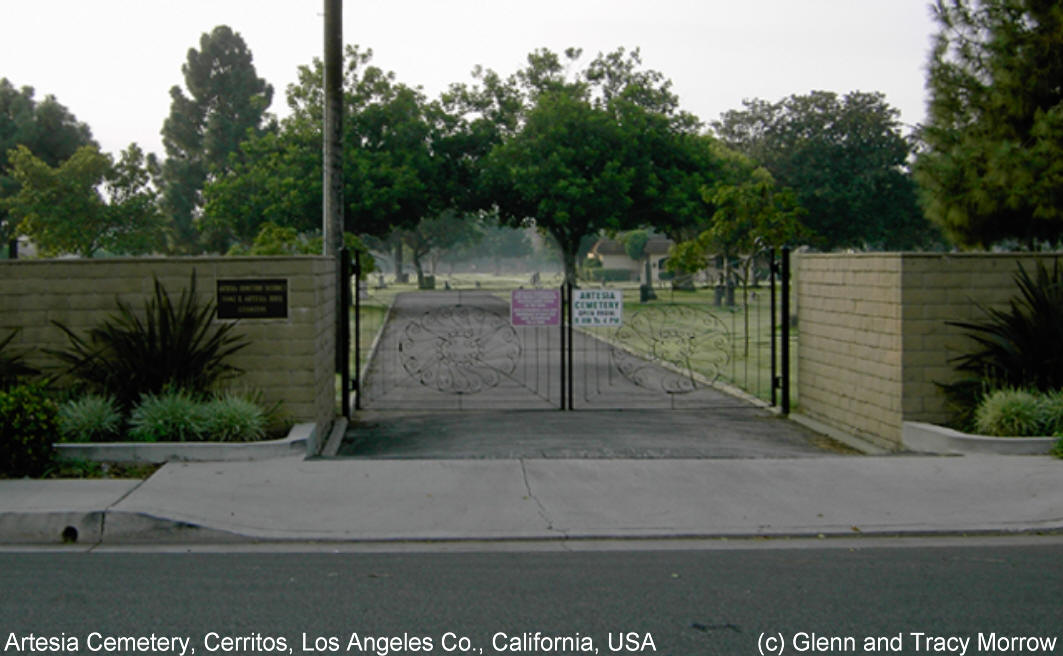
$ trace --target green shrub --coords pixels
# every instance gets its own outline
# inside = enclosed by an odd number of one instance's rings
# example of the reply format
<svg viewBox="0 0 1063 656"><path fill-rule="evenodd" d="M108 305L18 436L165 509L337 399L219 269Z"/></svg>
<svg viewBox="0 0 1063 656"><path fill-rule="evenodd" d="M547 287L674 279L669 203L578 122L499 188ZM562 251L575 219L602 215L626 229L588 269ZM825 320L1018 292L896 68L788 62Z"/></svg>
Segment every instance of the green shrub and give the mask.
<svg viewBox="0 0 1063 656"><path fill-rule="evenodd" d="M585 272L587 278L592 281L599 282L627 282L637 280L639 275L638 271L626 269L603 268L592 269Z"/></svg>
<svg viewBox="0 0 1063 656"><path fill-rule="evenodd" d="M966 330L975 347L969 352L951 361L961 375L959 380L942 386L954 414L954 425L963 429L973 428L974 410L989 391L1006 387L1027 388L1043 391L1063 388L1063 341L1059 337L1063 332L1063 268L1057 258L1050 272L1042 262L1038 262L1035 279L1020 265L1014 279L1019 292L1006 309L991 309L979 305L984 317L981 321L948 323Z"/></svg>
<svg viewBox="0 0 1063 656"><path fill-rule="evenodd" d="M38 476L45 471L52 459L54 449L53 442L58 433L57 408L54 402L48 398L43 387L39 385L22 385L0 392L0 474L8 476Z"/></svg>
<svg viewBox="0 0 1063 656"><path fill-rule="evenodd" d="M206 404L203 409L204 429L204 439L226 442L241 442L261 439L265 434L268 422L266 413L260 405L248 399L232 394L227 394Z"/></svg>
<svg viewBox="0 0 1063 656"><path fill-rule="evenodd" d="M185 390L172 389L158 395L148 394L142 396L140 402L133 410L130 416L130 428L128 436L132 441L150 442L165 441L197 441L204 434L205 424L203 413L204 404L200 403L192 394Z"/></svg>
<svg viewBox="0 0 1063 656"><path fill-rule="evenodd" d="M122 416L113 397L90 394L60 404L58 414L60 435L64 441L75 442L98 442L113 441L119 437L122 427Z"/></svg>
<svg viewBox="0 0 1063 656"><path fill-rule="evenodd" d="M1046 436L1046 405L1042 396L1026 390L1010 389L1001 389L988 394L975 411L975 429L979 434L1004 437Z"/></svg>
<svg viewBox="0 0 1063 656"><path fill-rule="evenodd" d="M1045 431L1044 435L1056 435L1063 436L1063 389L1042 395L1042 406L1044 417L1045 427Z"/></svg>
<svg viewBox="0 0 1063 656"><path fill-rule="evenodd" d="M14 329L7 337L0 341L0 390L6 390L17 385L25 379L40 374L39 370L25 363L25 352L17 352L8 347L19 331Z"/></svg>
<svg viewBox="0 0 1063 656"><path fill-rule="evenodd" d="M248 345L248 341L233 333L235 323L214 323L215 302L201 304L196 293L196 276L194 270L190 282L175 305L161 283L155 278L153 297L147 302L141 317L125 303L118 302L119 312L89 331L87 340L77 336L63 324L53 323L67 334L70 345L67 350L50 352L68 365L68 373L97 391L114 396L123 411L131 409L143 394L158 395L168 388L187 390L195 395L203 395L222 379L241 373L226 362L227 358Z"/></svg>

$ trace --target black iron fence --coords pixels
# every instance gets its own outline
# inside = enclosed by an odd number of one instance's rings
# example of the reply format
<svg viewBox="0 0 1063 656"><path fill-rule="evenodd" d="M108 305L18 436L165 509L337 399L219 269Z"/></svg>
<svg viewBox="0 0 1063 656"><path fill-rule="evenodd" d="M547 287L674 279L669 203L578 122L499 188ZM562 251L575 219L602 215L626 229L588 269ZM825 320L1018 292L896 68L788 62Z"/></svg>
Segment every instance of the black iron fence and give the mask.
<svg viewBox="0 0 1063 656"><path fill-rule="evenodd" d="M737 388L789 413L791 401L789 250L767 251L744 260L744 270L720 277L717 284L691 290L660 290L655 300L646 299L645 289L561 285L558 323L529 327L511 325L508 288L479 281L443 280L442 290L406 297L398 311L361 288L352 293L350 284L343 290L344 321L338 331L342 390L354 392L354 407L553 408L562 409L719 406L721 387ZM357 263L346 258L345 280L356 277ZM351 394L345 393L343 411L349 414ZM365 363L366 353L373 352L371 363Z"/></svg>

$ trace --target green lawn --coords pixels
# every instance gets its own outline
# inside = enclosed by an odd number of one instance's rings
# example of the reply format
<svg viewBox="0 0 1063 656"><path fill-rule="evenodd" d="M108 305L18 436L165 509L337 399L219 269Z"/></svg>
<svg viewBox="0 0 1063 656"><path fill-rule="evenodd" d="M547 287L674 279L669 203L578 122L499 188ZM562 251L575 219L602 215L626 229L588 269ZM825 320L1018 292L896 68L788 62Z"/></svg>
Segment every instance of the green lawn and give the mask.
<svg viewBox="0 0 1063 656"><path fill-rule="evenodd" d="M633 329L597 328L587 330L611 341L619 341L632 350L645 353L651 351L655 344L676 361L686 362L691 369L702 375L739 388L764 400L771 399L771 323L770 288L766 286L758 289L750 289L748 297L743 299L742 290L736 290L735 307L715 306L714 289L700 289L694 292L674 292L670 289L657 291L658 299L644 304L639 302L639 289L624 288L624 324ZM790 392L792 405L796 405L796 330L792 328L790 337L791 347ZM777 363L781 363L781 337L775 337L778 350ZM675 353L676 340L683 341L682 353ZM726 337L718 340L709 339L712 333ZM693 335L692 343L685 343Z"/></svg>

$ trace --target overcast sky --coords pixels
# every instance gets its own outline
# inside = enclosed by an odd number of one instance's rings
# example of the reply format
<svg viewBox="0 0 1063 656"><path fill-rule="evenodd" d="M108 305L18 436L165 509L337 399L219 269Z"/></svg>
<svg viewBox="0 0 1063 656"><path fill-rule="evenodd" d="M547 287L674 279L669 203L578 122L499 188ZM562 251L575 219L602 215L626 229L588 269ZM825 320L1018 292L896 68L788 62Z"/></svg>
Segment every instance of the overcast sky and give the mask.
<svg viewBox="0 0 1063 656"><path fill-rule="evenodd" d="M433 97L453 82L466 81L477 63L506 75L520 68L528 52L543 46L559 52L570 46L583 47L586 58L618 47L641 48L644 64L670 77L683 107L709 122L751 97L773 101L814 90L883 92L907 125L923 121L925 114L925 67L934 25L924 0L479 0L348 0L344 5L344 41L374 49L374 65L395 72L402 83L421 86ZM105 151L116 153L134 140L149 152L163 153L159 131L169 111L169 88L183 82L180 70L188 49L216 25L227 24L242 35L252 52L257 72L276 88L272 112L285 113L284 88L295 79L297 67L322 55L323 0L0 0L0 74L17 86L34 86L38 100L51 93L89 127Z"/></svg>

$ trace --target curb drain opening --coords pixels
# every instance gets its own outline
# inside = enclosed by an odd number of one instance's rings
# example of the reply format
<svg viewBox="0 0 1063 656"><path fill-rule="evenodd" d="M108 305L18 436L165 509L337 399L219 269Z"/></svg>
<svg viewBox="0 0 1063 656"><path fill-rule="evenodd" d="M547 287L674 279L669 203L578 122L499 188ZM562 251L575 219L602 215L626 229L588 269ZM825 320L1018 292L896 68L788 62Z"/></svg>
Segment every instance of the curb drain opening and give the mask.
<svg viewBox="0 0 1063 656"><path fill-rule="evenodd" d="M75 527L71 526L66 526L63 530L61 535L63 542L68 544L72 543L76 543L78 539L78 531Z"/></svg>

